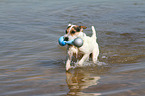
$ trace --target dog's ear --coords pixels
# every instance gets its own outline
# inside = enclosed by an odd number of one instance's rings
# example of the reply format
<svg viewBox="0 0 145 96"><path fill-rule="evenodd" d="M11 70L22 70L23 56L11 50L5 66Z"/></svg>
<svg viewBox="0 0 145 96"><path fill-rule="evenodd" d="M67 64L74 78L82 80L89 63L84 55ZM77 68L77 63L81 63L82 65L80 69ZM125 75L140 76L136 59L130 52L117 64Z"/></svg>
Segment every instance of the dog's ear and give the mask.
<svg viewBox="0 0 145 96"><path fill-rule="evenodd" d="M84 29L88 28L84 26L79 26L80 30L80 32L83 32L83 28Z"/></svg>
<svg viewBox="0 0 145 96"><path fill-rule="evenodd" d="M80 29L86 29L88 27L84 26L79 26Z"/></svg>

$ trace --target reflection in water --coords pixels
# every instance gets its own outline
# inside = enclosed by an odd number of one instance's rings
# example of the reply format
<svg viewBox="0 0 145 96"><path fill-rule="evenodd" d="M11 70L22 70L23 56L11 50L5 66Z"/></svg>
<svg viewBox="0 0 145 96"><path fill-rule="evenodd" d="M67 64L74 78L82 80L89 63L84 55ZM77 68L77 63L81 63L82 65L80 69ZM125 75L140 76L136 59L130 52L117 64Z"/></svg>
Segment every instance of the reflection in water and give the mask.
<svg viewBox="0 0 145 96"><path fill-rule="evenodd" d="M85 95L89 96L87 95L91 96L102 95L99 93L86 93L82 92L83 90L84 89L85 89L91 86L96 85L100 82L97 81L101 78L98 76L91 76L91 73L84 70L78 69L76 69L72 72L66 72L66 81L70 91L69 91L67 95L74 95L74 96L78 95L76 96L81 95Z"/></svg>

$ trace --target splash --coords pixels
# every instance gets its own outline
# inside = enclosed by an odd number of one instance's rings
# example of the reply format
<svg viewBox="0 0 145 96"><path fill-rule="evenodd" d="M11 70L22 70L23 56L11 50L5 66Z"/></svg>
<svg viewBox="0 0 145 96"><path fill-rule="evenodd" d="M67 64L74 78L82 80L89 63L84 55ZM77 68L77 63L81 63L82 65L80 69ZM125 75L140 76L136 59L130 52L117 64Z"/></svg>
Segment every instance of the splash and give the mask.
<svg viewBox="0 0 145 96"><path fill-rule="evenodd" d="M72 64L71 68L73 68L73 69L78 67L93 67L100 66L104 66L109 65L107 63L103 62L97 61L97 63L93 63L92 61L87 61L85 62L84 62L82 66L79 65L78 62L72 62Z"/></svg>

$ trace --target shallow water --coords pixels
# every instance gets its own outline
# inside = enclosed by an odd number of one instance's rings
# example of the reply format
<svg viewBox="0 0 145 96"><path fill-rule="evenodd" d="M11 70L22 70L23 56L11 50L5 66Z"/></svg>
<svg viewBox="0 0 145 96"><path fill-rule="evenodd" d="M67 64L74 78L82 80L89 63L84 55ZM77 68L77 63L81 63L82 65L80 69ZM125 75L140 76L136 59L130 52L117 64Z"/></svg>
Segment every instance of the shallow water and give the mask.
<svg viewBox="0 0 145 96"><path fill-rule="evenodd" d="M71 1L65 0L60 1L56 0L34 0L1 0L0 3L0 73L0 95L3 96L71 96L94 96L98 95L109 96L144 96L145 92L145 23L145 0L85 0L81 1L75 0ZM100 51L99 61L104 64L102 66L96 65L91 65L91 61L87 62L91 66L87 66L80 68L78 67L73 69L68 72L65 71L66 47L62 47L58 45L57 41L60 36L64 35L66 27L70 23L87 26L88 28L84 31L87 35L91 35L91 26L94 25L97 31L98 40Z"/></svg>

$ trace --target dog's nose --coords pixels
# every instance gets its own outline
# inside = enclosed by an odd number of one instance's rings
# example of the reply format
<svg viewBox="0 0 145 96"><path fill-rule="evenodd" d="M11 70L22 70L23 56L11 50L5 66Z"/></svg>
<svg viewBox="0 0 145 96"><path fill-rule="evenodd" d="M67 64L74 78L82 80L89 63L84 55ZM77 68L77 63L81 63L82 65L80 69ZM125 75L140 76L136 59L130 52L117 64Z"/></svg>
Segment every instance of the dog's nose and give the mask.
<svg viewBox="0 0 145 96"><path fill-rule="evenodd" d="M70 38L66 37L65 36L64 41L68 41L68 39Z"/></svg>

